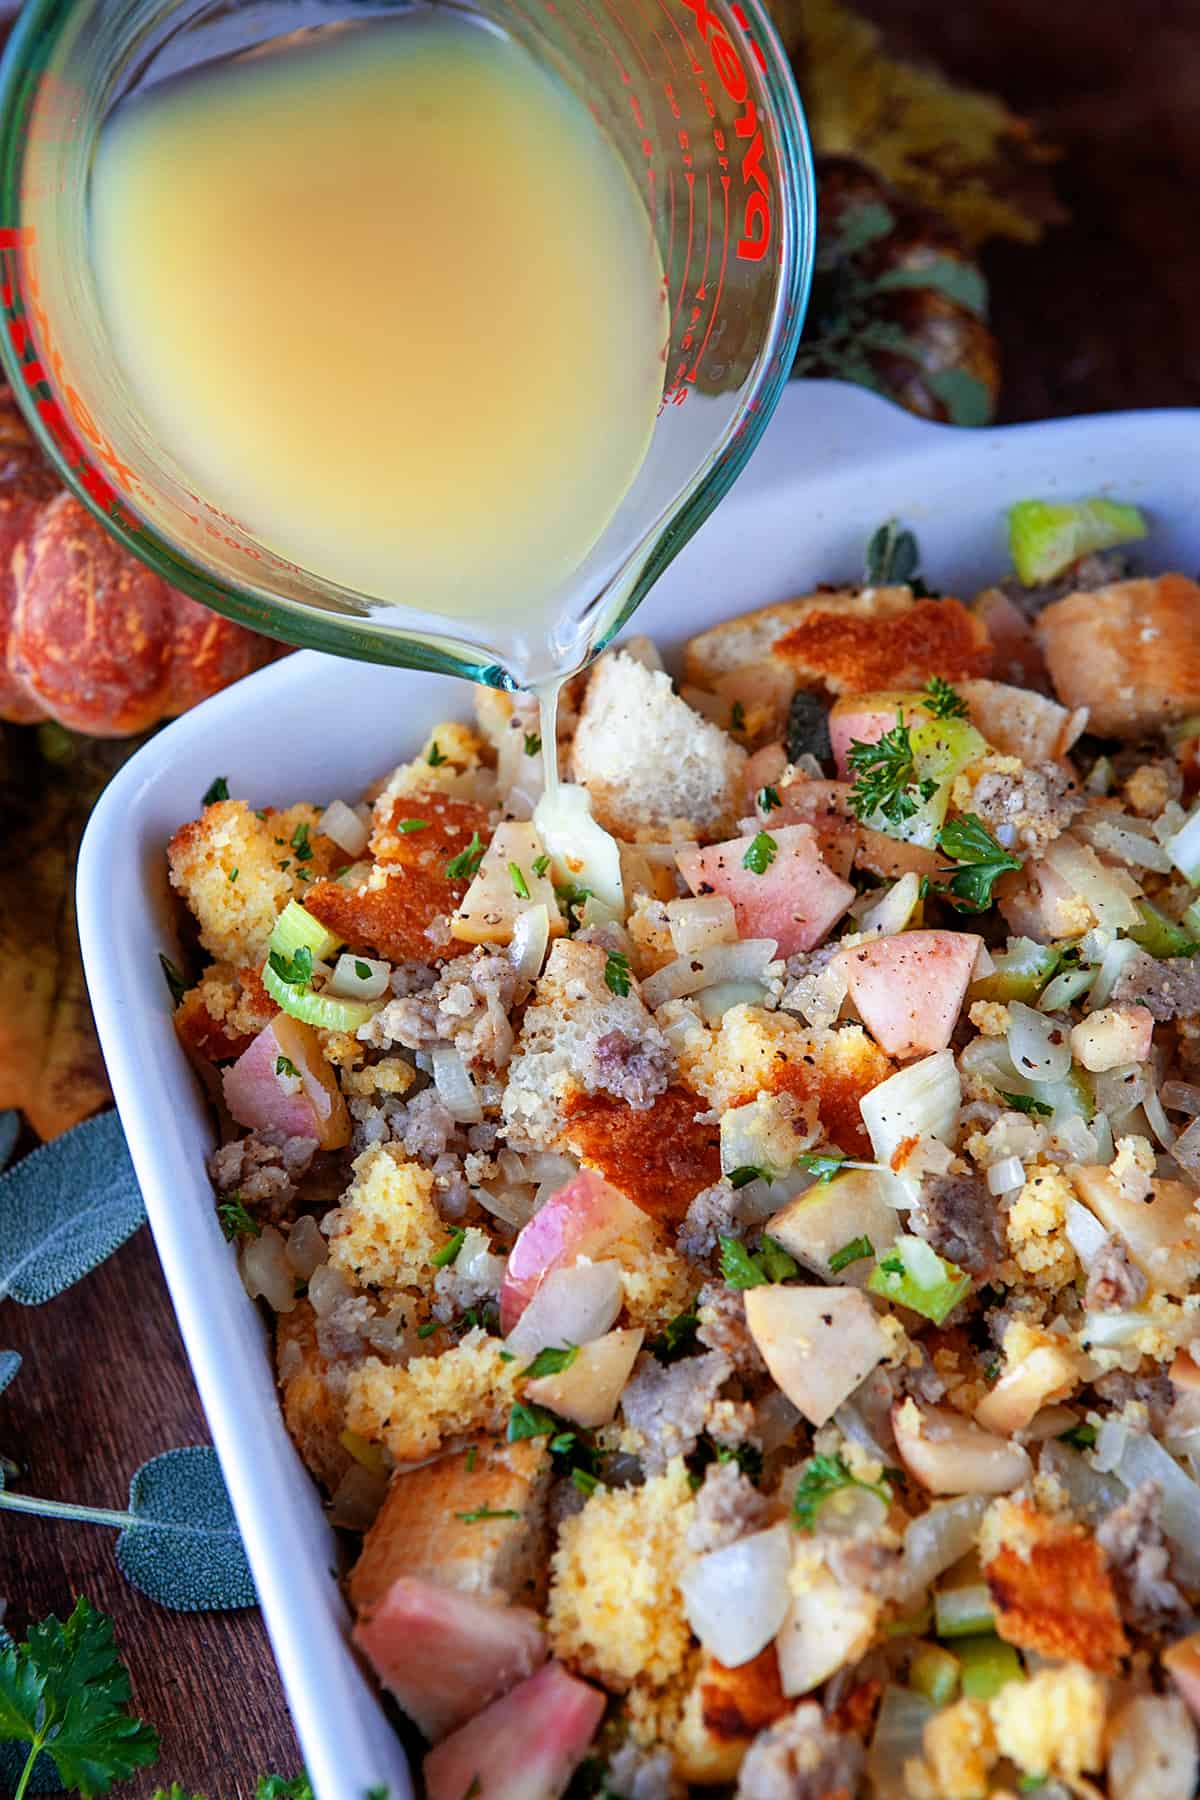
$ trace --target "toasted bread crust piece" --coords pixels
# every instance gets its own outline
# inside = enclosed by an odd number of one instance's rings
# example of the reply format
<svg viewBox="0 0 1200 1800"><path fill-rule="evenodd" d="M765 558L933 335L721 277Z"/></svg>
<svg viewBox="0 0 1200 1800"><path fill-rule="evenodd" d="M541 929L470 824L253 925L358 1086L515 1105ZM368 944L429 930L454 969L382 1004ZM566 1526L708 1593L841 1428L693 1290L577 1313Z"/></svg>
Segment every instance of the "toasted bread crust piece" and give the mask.
<svg viewBox="0 0 1200 1800"><path fill-rule="evenodd" d="M1200 585L1179 573L1124 581L1094 591L1071 594L1043 609L1035 628L1057 696L1068 708L1088 707L1090 730L1105 736L1131 737L1157 729L1200 709Z"/></svg>
<svg viewBox="0 0 1200 1800"><path fill-rule="evenodd" d="M286 1428L307 1467L329 1492L333 1492L353 1460L340 1441L345 1424L343 1399L330 1380L330 1367L318 1344L315 1313L309 1301L301 1300L291 1313L278 1315L276 1323L276 1364Z"/></svg>
<svg viewBox="0 0 1200 1800"><path fill-rule="evenodd" d="M983 1568L996 1611L995 1629L1001 1638L1018 1647L1052 1657L1076 1661L1100 1673L1113 1674L1130 1648L1104 1553L1089 1532L1067 1521L1045 1518L1028 1505L1021 1505L1021 1541L1014 1543L1002 1542Z"/></svg>
<svg viewBox="0 0 1200 1800"><path fill-rule="evenodd" d="M372 1610L400 1576L425 1578L485 1598L533 1606L540 1604L547 1577L546 1499L550 1476L550 1456L543 1442L531 1440L511 1445L481 1436L469 1446L417 1468L395 1472L382 1507L369 1531L349 1580L349 1596L356 1613ZM461 1515L480 1512L515 1515L464 1519Z"/></svg>
<svg viewBox="0 0 1200 1800"><path fill-rule="evenodd" d="M590 1095L580 1091L568 1096L563 1108L567 1122L561 1142L587 1166L594 1168L647 1214L673 1225L681 1221L695 1195L721 1178L719 1125L699 1123L696 1114L706 1111L706 1103L682 1086L670 1086L648 1109L636 1110L627 1102L602 1092Z"/></svg>
<svg viewBox="0 0 1200 1800"><path fill-rule="evenodd" d="M775 655L792 665L798 677L822 684L833 693L856 693L884 687L923 687L934 674L952 682L989 673L992 651L983 622L955 599L936 600L921 599L889 618L873 620L814 609L775 645Z"/></svg>
<svg viewBox="0 0 1200 1800"><path fill-rule="evenodd" d="M908 587L881 587L867 590L849 589L820 591L750 611L694 636L684 648L684 682L703 688L710 687L722 676L751 662L773 661L777 644L809 614L818 610L856 619L879 620L890 618L911 606L913 597Z"/></svg>
<svg viewBox="0 0 1200 1800"><path fill-rule="evenodd" d="M185 1049L199 1060L213 1062L227 1060L241 1054L278 1011L253 968L237 968L217 962L207 969L200 982L185 994L174 1014L175 1029Z"/></svg>
<svg viewBox="0 0 1200 1800"><path fill-rule="evenodd" d="M714 1658L707 1657L699 1673L700 1715L706 1730L722 1741L749 1740L789 1711L792 1703L782 1692L777 1654L774 1645L770 1644L752 1660L735 1668L726 1667Z"/></svg>

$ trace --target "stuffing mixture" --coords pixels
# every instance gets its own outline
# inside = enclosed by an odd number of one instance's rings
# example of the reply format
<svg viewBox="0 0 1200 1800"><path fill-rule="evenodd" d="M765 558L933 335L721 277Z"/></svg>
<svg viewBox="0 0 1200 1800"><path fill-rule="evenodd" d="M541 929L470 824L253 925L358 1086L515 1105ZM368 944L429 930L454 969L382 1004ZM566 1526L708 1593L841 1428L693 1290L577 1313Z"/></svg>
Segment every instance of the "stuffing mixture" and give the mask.
<svg viewBox="0 0 1200 1800"><path fill-rule="evenodd" d="M1192 1800L1200 1709L1200 660L1200 587L1182 574L1134 576L1101 530L1101 550L962 602L888 577L771 606L693 637L674 683L645 639L608 653L564 690L558 784L548 793L533 703L481 689L475 724L447 721L368 793L256 811L218 782L167 852L196 960L175 1020L221 1114L211 1176L247 1290L270 1308L286 1425L347 1538L355 1643L421 1735L429 1800L666 1800L707 1789L748 1800L976 1800L987 1795ZM1093 521L1128 508L1040 508Z"/></svg>

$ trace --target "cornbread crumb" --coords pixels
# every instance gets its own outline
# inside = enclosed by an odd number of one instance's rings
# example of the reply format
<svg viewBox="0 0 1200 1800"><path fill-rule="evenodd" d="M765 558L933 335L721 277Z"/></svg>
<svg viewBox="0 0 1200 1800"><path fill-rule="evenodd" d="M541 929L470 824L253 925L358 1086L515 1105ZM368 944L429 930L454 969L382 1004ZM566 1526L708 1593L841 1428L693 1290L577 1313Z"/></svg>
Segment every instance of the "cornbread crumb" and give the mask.
<svg viewBox="0 0 1200 1800"><path fill-rule="evenodd" d="M570 1666L621 1692L640 1678L661 1687L681 1671L692 1642L678 1583L687 1554L686 1539L695 1504L683 1459L676 1457L663 1474L636 1488L597 1490L580 1513L563 1522L552 1564L548 1627L554 1654Z"/></svg>
<svg viewBox="0 0 1200 1800"><path fill-rule="evenodd" d="M1000 1754L1010 1757L1026 1774L1044 1777L1058 1776L1072 1782L1085 1772L1097 1772L1103 1765L1106 1685L1102 1678L1076 1663L1035 1672L1026 1682L1009 1682L987 1703Z"/></svg>
<svg viewBox="0 0 1200 1800"><path fill-rule="evenodd" d="M1000 1002L983 1000L974 1002L970 1007L968 1016L971 1024L985 1037L994 1038L1004 1037L1009 1030L1010 1016L1008 1006Z"/></svg>
<svg viewBox="0 0 1200 1800"><path fill-rule="evenodd" d="M350 1370L347 1382L347 1427L371 1441L383 1441L397 1462L416 1462L434 1454L446 1439L469 1432L501 1429L515 1400L520 1361L503 1361L503 1342L474 1327L455 1347L439 1355L414 1358L406 1367L391 1366L371 1357Z"/></svg>
<svg viewBox="0 0 1200 1800"><path fill-rule="evenodd" d="M906 1790L913 1800L945 1800L948 1795L956 1800L984 1800L989 1791L989 1774L998 1757L996 1739L986 1704L964 1697L935 1714L925 1725L922 1742L923 1758L908 1761L904 1773Z"/></svg>
<svg viewBox="0 0 1200 1800"><path fill-rule="evenodd" d="M1065 1226L1068 1206L1074 1197L1073 1188L1062 1172L1051 1164L1036 1168L1029 1174L1005 1220L1006 1235L1010 1251L1022 1272L1035 1286L1058 1290L1073 1281L1078 1271L1078 1261L1066 1235Z"/></svg>
<svg viewBox="0 0 1200 1800"><path fill-rule="evenodd" d="M305 886L328 873L334 847L315 835L320 811L305 803L260 817L242 801L229 799L208 806L201 817L179 828L167 848L171 884L180 892L199 923L201 944L214 958L241 966L262 967L277 916L291 898L303 899ZM298 858L291 840L300 827L307 827L309 858Z"/></svg>
<svg viewBox="0 0 1200 1800"><path fill-rule="evenodd" d="M418 1286L428 1279L432 1257L445 1243L448 1235L433 1199L433 1172L404 1159L403 1152L389 1144L366 1151L353 1161L353 1182L322 1227L330 1239L329 1262L363 1286L389 1288Z"/></svg>

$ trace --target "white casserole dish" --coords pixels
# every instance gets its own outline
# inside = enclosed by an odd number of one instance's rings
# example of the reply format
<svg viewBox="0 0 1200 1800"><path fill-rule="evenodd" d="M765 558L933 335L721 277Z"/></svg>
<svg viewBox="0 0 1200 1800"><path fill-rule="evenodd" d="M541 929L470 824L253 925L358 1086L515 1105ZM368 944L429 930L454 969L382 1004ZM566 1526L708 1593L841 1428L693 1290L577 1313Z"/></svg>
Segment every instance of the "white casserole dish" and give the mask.
<svg viewBox="0 0 1200 1800"><path fill-rule="evenodd" d="M318 1800L361 1800L372 1784L390 1783L391 1800L407 1800L413 1791L399 1744L347 1643L347 1613L333 1577L334 1547L319 1498L282 1425L260 1317L245 1295L218 1224L204 1164L214 1139L208 1109L176 1039L157 952L175 953L163 849L174 828L197 813L203 791L218 773L252 805L355 796L367 782L409 755L438 718L471 714L469 688L443 677L348 662L305 651L265 669L186 715L152 740L112 781L93 813L79 857L78 911L85 966L103 1050L165 1273L256 1578L268 1627ZM1004 507L1019 497L1107 492L1145 507L1153 528L1137 559L1146 568L1200 569L1200 515L1193 472L1200 443L1200 414L1187 411L1136 413L975 432L926 425L863 391L836 383L803 383L789 388L746 475L661 580L635 621L668 652L692 632L826 580L858 578L869 532L893 514L918 532L925 575L938 588L967 595L1008 568Z"/></svg>

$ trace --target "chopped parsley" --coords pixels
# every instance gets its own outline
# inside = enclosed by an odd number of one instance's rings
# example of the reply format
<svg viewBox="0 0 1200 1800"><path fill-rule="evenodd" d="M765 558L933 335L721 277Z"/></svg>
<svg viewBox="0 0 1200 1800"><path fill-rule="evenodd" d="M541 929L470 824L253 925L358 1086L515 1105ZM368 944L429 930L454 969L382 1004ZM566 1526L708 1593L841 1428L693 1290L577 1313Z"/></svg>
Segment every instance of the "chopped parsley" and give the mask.
<svg viewBox="0 0 1200 1800"><path fill-rule="evenodd" d="M841 1457L817 1453L811 1458L794 1492L792 1506L792 1522L798 1529L810 1532L814 1529L819 1511L832 1495L847 1488L856 1487L875 1494L888 1505L892 1500L891 1488L885 1480L877 1484L865 1483L854 1477Z"/></svg>
<svg viewBox="0 0 1200 1800"><path fill-rule="evenodd" d="M276 1057L275 1072L277 1077L296 1078L299 1073L294 1063L285 1055L281 1054Z"/></svg>
<svg viewBox="0 0 1200 1800"><path fill-rule="evenodd" d="M847 762L855 778L849 797L850 807L860 821L878 814L894 826L903 825L936 791L936 781L918 778L909 729L904 722L902 709L897 708L897 724L872 744L853 740L848 749Z"/></svg>
<svg viewBox="0 0 1200 1800"><path fill-rule="evenodd" d="M526 900L530 899L530 890L523 872L515 861L509 861L508 869L514 893L518 898Z"/></svg>
<svg viewBox="0 0 1200 1800"><path fill-rule="evenodd" d="M187 991L187 983L177 966L164 954L159 952L158 959L174 1005L178 1007Z"/></svg>
<svg viewBox="0 0 1200 1800"><path fill-rule="evenodd" d="M570 1368L579 1356L579 1345L569 1344L563 1348L545 1347L537 1353L533 1360L521 1373L521 1379L534 1379L560 1373Z"/></svg>
<svg viewBox="0 0 1200 1800"><path fill-rule="evenodd" d="M468 1449L465 1461L465 1469L468 1474L474 1472L477 1456L477 1446L473 1444Z"/></svg>
<svg viewBox="0 0 1200 1800"><path fill-rule="evenodd" d="M567 923L568 932L573 932L579 925L583 909L588 899L592 898L592 891L586 887L578 884L568 883L554 889L562 913Z"/></svg>
<svg viewBox="0 0 1200 1800"><path fill-rule="evenodd" d="M290 841L290 846L295 853L298 861L304 862L312 859L313 852L309 839L309 825L302 822L296 826Z"/></svg>
<svg viewBox="0 0 1200 1800"><path fill-rule="evenodd" d="M647 1347L659 1362L669 1364L694 1352L696 1346L699 1318L693 1307L679 1313L669 1320L662 1333L651 1341Z"/></svg>
<svg viewBox="0 0 1200 1800"><path fill-rule="evenodd" d="M366 962L357 958L354 963L354 971L357 978L362 981L370 980L371 974L370 965Z"/></svg>
<svg viewBox="0 0 1200 1800"><path fill-rule="evenodd" d="M1083 1450L1094 1447L1097 1439L1097 1428L1085 1421L1081 1421L1066 1431L1058 1435L1058 1440L1076 1449Z"/></svg>
<svg viewBox="0 0 1200 1800"><path fill-rule="evenodd" d="M833 1253L828 1260L830 1273L837 1274L853 1264L874 1255L874 1247L869 1237L863 1235L850 1240Z"/></svg>
<svg viewBox="0 0 1200 1800"><path fill-rule="evenodd" d="M528 756L536 756L540 752L542 745L542 740L539 733L524 733L524 753Z"/></svg>
<svg viewBox="0 0 1200 1800"><path fill-rule="evenodd" d="M745 728L745 708L742 700L736 699L732 703L730 713L730 724L729 729L734 732L742 732Z"/></svg>
<svg viewBox="0 0 1200 1800"><path fill-rule="evenodd" d="M586 1469L579 1467L574 1467L571 1472L571 1483L586 1498L590 1498L603 1484L598 1477Z"/></svg>
<svg viewBox="0 0 1200 1800"><path fill-rule="evenodd" d="M235 883L238 878L239 870L236 866L228 874L227 879L230 884Z"/></svg>
<svg viewBox="0 0 1200 1800"><path fill-rule="evenodd" d="M897 1254L890 1254L881 1260L878 1266L880 1271L885 1275L903 1276L906 1272L904 1262Z"/></svg>
<svg viewBox="0 0 1200 1800"><path fill-rule="evenodd" d="M765 1168L753 1165L742 1165L730 1172L726 1177L731 1187L738 1190L757 1180L764 1180L769 1186L773 1180L773 1174Z"/></svg>
<svg viewBox="0 0 1200 1800"><path fill-rule="evenodd" d="M1019 871L1022 861L1004 850L977 815L969 813L947 823L938 833L938 847L960 865L951 875L950 881L940 891L967 910L984 911L992 904L994 883L1005 871Z"/></svg>
<svg viewBox="0 0 1200 1800"><path fill-rule="evenodd" d="M305 945L300 945L290 958L276 950L269 951L268 966L279 979L290 986L305 987L311 983L313 968L313 957L311 949Z"/></svg>
<svg viewBox="0 0 1200 1800"><path fill-rule="evenodd" d="M203 796L202 806L206 807L229 799L228 779L222 775L213 780Z"/></svg>
<svg viewBox="0 0 1200 1800"><path fill-rule="evenodd" d="M552 1438L561 1431L561 1422L549 1409L523 1402L515 1402L510 1413L506 1434L506 1439L510 1444L544 1436Z"/></svg>
<svg viewBox="0 0 1200 1800"><path fill-rule="evenodd" d="M778 846L776 840L765 831L759 831L752 840L743 857L742 866L756 875L764 875L776 858Z"/></svg>
<svg viewBox="0 0 1200 1800"><path fill-rule="evenodd" d="M448 759L441 750L436 740L432 740L426 758L427 765L433 767L442 766Z"/></svg>
<svg viewBox="0 0 1200 1800"><path fill-rule="evenodd" d="M548 853L542 852L533 862L531 866L534 874L540 878L544 876L549 868L550 858Z"/></svg>
<svg viewBox="0 0 1200 1800"><path fill-rule="evenodd" d="M485 1521L509 1519L517 1519L522 1515L515 1509L494 1509L486 1506L482 1506L467 1512L458 1512L455 1516L463 1522L470 1523Z"/></svg>
<svg viewBox="0 0 1200 1800"><path fill-rule="evenodd" d="M966 701L952 686L936 674L929 681L924 691L923 706L936 719L967 718L969 709Z"/></svg>
<svg viewBox="0 0 1200 1800"><path fill-rule="evenodd" d="M261 1237L262 1225L248 1212L239 1194L235 1194L217 1205L217 1215L224 1235L229 1242L241 1237Z"/></svg>
<svg viewBox="0 0 1200 1800"><path fill-rule="evenodd" d="M398 822L395 828L398 832L406 835L418 832L429 828L430 821L420 818L409 818Z"/></svg>
<svg viewBox="0 0 1200 1800"><path fill-rule="evenodd" d="M774 786L768 785L759 790L757 796L757 803L760 811L766 813L780 807L782 803L778 790Z"/></svg>
<svg viewBox="0 0 1200 1800"><path fill-rule="evenodd" d="M451 859L445 866L445 876L451 880L470 879L476 874L485 853L485 847L477 831L475 831L467 848Z"/></svg>
<svg viewBox="0 0 1200 1800"><path fill-rule="evenodd" d="M629 960L627 955L618 951L610 951L607 955L604 972L605 985L617 996L625 996L630 993L631 979Z"/></svg>
<svg viewBox="0 0 1200 1800"><path fill-rule="evenodd" d="M577 1441L577 1434L573 1431L567 1430L558 1433L550 1439L549 1449L553 1455L569 1456L575 1448Z"/></svg>
<svg viewBox="0 0 1200 1800"><path fill-rule="evenodd" d="M1054 1107L1032 1096L1001 1091L1001 1097L1009 1107L1022 1113L1035 1116L1052 1116Z"/></svg>
<svg viewBox="0 0 1200 1800"><path fill-rule="evenodd" d="M836 1152L824 1152L822 1153L806 1153L797 1158L796 1167L813 1175L818 1183L829 1183L841 1170L846 1160L844 1154Z"/></svg>
<svg viewBox="0 0 1200 1800"><path fill-rule="evenodd" d="M447 1267L455 1261L465 1240L466 1230L462 1227L454 1227L446 1244L433 1254L431 1261L432 1266L439 1269Z"/></svg>
<svg viewBox="0 0 1200 1800"><path fill-rule="evenodd" d="M439 1328L440 1321L436 1320L430 1320L418 1328L416 1336L420 1339L426 1339L434 1334Z"/></svg>
<svg viewBox="0 0 1200 1800"><path fill-rule="evenodd" d="M720 1236L722 1276L728 1286L740 1291L769 1283L781 1282L799 1273L799 1266L784 1247L765 1234L760 1250L752 1256L741 1241L731 1236Z"/></svg>

